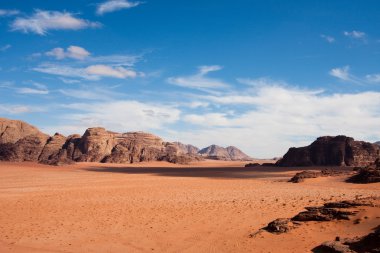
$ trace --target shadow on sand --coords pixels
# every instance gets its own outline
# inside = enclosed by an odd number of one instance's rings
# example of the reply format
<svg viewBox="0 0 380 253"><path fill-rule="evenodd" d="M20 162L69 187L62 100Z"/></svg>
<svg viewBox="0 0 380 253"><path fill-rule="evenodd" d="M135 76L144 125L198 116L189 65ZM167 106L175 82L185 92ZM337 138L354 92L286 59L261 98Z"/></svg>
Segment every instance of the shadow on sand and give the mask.
<svg viewBox="0 0 380 253"><path fill-rule="evenodd" d="M219 178L243 179L258 178L278 178L287 179L294 175L296 171L321 169L321 167L317 168L313 167L295 168L273 167L262 166L249 168L241 167L177 167L173 168L163 167L110 167L105 166L101 167L91 167L84 170L88 171L108 173L142 174L150 174L159 176L176 177L196 177Z"/></svg>

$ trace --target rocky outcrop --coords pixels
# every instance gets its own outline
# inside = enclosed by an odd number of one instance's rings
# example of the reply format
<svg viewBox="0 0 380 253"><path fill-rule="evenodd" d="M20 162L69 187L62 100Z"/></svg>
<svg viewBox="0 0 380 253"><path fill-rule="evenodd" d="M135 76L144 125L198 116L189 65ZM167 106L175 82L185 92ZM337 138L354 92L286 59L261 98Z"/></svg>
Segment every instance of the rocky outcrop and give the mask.
<svg viewBox="0 0 380 253"><path fill-rule="evenodd" d="M380 252L380 225L373 230L375 231L368 234L362 237L351 238L341 239L338 236L335 241L325 242L318 246L311 251L316 252L325 252L348 253L371 252Z"/></svg>
<svg viewBox="0 0 380 253"><path fill-rule="evenodd" d="M39 154L38 160L42 163L49 164L54 163L51 161L58 156L60 151L62 147L66 141L66 137L58 133L56 133L56 134L48 139L42 150L40 156Z"/></svg>
<svg viewBox="0 0 380 253"><path fill-rule="evenodd" d="M173 142L173 145L175 145L179 153L183 154L196 155L198 154L199 150L199 148L189 144L184 144L180 142Z"/></svg>
<svg viewBox="0 0 380 253"><path fill-rule="evenodd" d="M48 136L39 131L36 127L30 125L22 121L16 120L12 120L4 118L0 118L0 144L5 143L15 143L20 140L26 137L31 136L35 136L40 138L41 139L48 138Z"/></svg>
<svg viewBox="0 0 380 253"><path fill-rule="evenodd" d="M237 148L233 146L230 146L226 148L221 147L216 145L212 145L210 146L205 148L199 151L198 153L204 157L209 158L207 159L224 160L236 161L240 160L242 161L253 160L250 157Z"/></svg>
<svg viewBox="0 0 380 253"><path fill-rule="evenodd" d="M36 128L24 122L4 119L0 119L0 160L11 161L36 161L47 164L56 165L65 164L75 162L99 162L122 163L130 163L148 161L166 161L176 163L187 163L198 159L198 156L185 153L179 149L177 144L163 141L160 137L148 133L140 132L116 133L99 127L87 129L83 136L73 135L66 137L58 133L51 137L41 132Z"/></svg>
<svg viewBox="0 0 380 253"><path fill-rule="evenodd" d="M37 161L49 137L49 136L41 132L36 128L22 121L12 120L0 118L0 160L11 161Z"/></svg>
<svg viewBox="0 0 380 253"><path fill-rule="evenodd" d="M320 137L309 146L298 148L290 148L283 158L276 163L278 166L358 166L362 167L373 163L378 158L380 158L380 147L371 143L360 141L356 141L352 138L344 136L338 136L334 137L328 136Z"/></svg>
<svg viewBox="0 0 380 253"><path fill-rule="evenodd" d="M335 176L348 175L353 173L349 171L336 170L334 169L324 169L320 171L303 171L295 174L289 181L290 182L296 183L300 183L304 181L305 179L310 178L326 177L331 176Z"/></svg>
<svg viewBox="0 0 380 253"><path fill-rule="evenodd" d="M291 230L298 224L293 223L290 218L279 218L269 223L264 229L265 230L271 233L278 234L289 232Z"/></svg>
<svg viewBox="0 0 380 253"><path fill-rule="evenodd" d="M374 164L372 164L364 168L360 168L357 173L357 174L353 176L347 180L348 182L365 184L366 183L373 183L380 182L380 159L377 159Z"/></svg>
<svg viewBox="0 0 380 253"><path fill-rule="evenodd" d="M323 222L335 220L350 220L351 216L356 215L359 211L355 208L362 206L369 206L373 207L376 206L373 201L378 201L377 198L364 198L362 199L348 200L337 202L330 202L326 203L322 206L314 207L305 207L306 211L302 211L292 218L280 218L270 222L267 226L262 229L275 234L285 233L298 226L305 222L314 221ZM258 234L257 233L251 234L253 235Z"/></svg>

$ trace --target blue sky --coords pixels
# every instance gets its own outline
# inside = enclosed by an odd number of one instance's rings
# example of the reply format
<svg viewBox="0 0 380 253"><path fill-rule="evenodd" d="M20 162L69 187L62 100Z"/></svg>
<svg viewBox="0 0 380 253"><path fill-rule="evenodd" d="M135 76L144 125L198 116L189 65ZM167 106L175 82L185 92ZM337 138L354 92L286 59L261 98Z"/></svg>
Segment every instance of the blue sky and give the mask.
<svg viewBox="0 0 380 253"><path fill-rule="evenodd" d="M50 134L58 131L64 134L81 133L88 127L101 126L120 132L141 130L154 133L169 141L179 141L203 147L214 143L222 146L235 145L252 156L263 158L283 155L289 147L308 144L318 136L343 134L371 142L380 140L380 1L244 1L162 1L103 0L95 1L14 1L2 0L0 7L0 117L25 120Z"/></svg>

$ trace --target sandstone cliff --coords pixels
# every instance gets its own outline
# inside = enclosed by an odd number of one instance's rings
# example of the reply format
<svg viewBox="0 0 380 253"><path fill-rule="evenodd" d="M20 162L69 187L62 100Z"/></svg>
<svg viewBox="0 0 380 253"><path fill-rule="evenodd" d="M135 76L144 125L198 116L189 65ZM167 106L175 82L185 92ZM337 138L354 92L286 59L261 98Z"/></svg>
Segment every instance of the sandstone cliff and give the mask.
<svg viewBox="0 0 380 253"><path fill-rule="evenodd" d="M290 148L283 158L276 163L278 166L358 166L362 167L367 166L375 162L380 156L380 147L371 143L360 141L355 141L353 138L344 136L337 136L333 137L329 136L323 136L325 137L320 137L309 146L297 148Z"/></svg>
<svg viewBox="0 0 380 253"><path fill-rule="evenodd" d="M83 135L73 135L66 137L57 133L51 137L41 132L36 128L24 122L20 121L4 119L0 119L0 160L11 161L37 161L42 163L56 165L77 162L98 162L121 163L130 163L148 161L167 161L175 163L187 163L200 158L195 155L182 152L175 143L164 142L160 137L148 133L140 132L116 133L99 127L87 129Z"/></svg>

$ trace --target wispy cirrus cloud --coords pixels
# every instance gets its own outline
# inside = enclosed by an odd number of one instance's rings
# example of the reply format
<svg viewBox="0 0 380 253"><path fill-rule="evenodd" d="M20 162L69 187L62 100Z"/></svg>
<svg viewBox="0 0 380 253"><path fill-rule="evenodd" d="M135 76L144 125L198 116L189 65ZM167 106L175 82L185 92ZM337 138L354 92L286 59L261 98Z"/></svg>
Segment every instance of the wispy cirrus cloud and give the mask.
<svg viewBox="0 0 380 253"><path fill-rule="evenodd" d="M33 106L26 105L10 104L0 104L0 113L10 115L27 113L40 112L45 110L41 108Z"/></svg>
<svg viewBox="0 0 380 253"><path fill-rule="evenodd" d="M37 10L30 16L16 18L10 25L12 31L19 31L25 33L34 33L40 35L45 35L51 30L79 30L87 28L97 28L101 26L101 24L97 22L94 22L79 18L76 17L74 13L67 12Z"/></svg>
<svg viewBox="0 0 380 253"><path fill-rule="evenodd" d="M344 31L343 34L348 37L355 39L364 39L366 37L366 33L365 33L361 31L358 31L354 30L352 31Z"/></svg>
<svg viewBox="0 0 380 253"><path fill-rule="evenodd" d="M380 74L369 74L371 75L366 75L366 80L371 83L380 83Z"/></svg>
<svg viewBox="0 0 380 253"><path fill-rule="evenodd" d="M171 84L187 88L196 89L206 90L211 89L216 89L225 88L229 87L229 85L221 80L215 78L211 78L206 76L208 73L218 71L222 69L222 67L218 65L213 65L209 66L202 66L198 67L198 73L195 74L190 76L171 77L166 80Z"/></svg>
<svg viewBox="0 0 380 253"><path fill-rule="evenodd" d="M349 72L350 68L347 64L347 66L335 68L331 69L329 72L330 75L337 78L341 80L347 81L351 81L353 80L351 74Z"/></svg>
<svg viewBox="0 0 380 253"><path fill-rule="evenodd" d="M64 77L75 78L80 78L89 80L93 80L95 81L105 77L117 78L120 79L133 78L144 75L143 74L135 71L135 70L117 66L117 67L106 65L100 64L96 65L92 65L85 67L80 68L67 65L43 64L39 66L32 69L38 72Z"/></svg>
<svg viewBox="0 0 380 253"><path fill-rule="evenodd" d="M134 2L126 0L109 0L102 3L98 4L96 12L99 15L104 15L102 14L113 12L124 9L129 9L137 6L143 3L141 2Z"/></svg>
<svg viewBox="0 0 380 253"><path fill-rule="evenodd" d="M78 46L69 46L66 50L63 48L58 47L51 50L45 53L45 55L54 57L55 58L58 60L61 60L66 58L70 58L79 60L83 60L89 56L90 56L90 52L83 48Z"/></svg>
<svg viewBox="0 0 380 253"><path fill-rule="evenodd" d="M339 79L343 81L350 82L358 84L375 84L380 83L380 74L368 74L364 76L359 76L359 77L350 73L350 68L347 64L347 66L335 68L331 69L329 72L330 75Z"/></svg>
<svg viewBox="0 0 380 253"><path fill-rule="evenodd" d="M45 95L49 94L49 91L46 85L41 84L36 82L31 82L33 87L26 87L16 88L16 92L20 94L33 95Z"/></svg>
<svg viewBox="0 0 380 253"><path fill-rule="evenodd" d="M0 52L4 52L11 48L12 46L10 44L6 44L6 45L0 47Z"/></svg>
<svg viewBox="0 0 380 253"><path fill-rule="evenodd" d="M0 17L5 17L14 16L20 14L20 11L15 9L0 9Z"/></svg>
<svg viewBox="0 0 380 253"><path fill-rule="evenodd" d="M67 97L68 97L85 100L95 100L104 101L102 100L108 101L115 97L116 97L120 94L110 90L109 88L107 89L99 87L81 87L83 88L71 89L59 89L58 92Z"/></svg>
<svg viewBox="0 0 380 253"><path fill-rule="evenodd" d="M320 35L321 37L322 38L329 43L334 43L336 41L334 37L328 35L322 34Z"/></svg>

